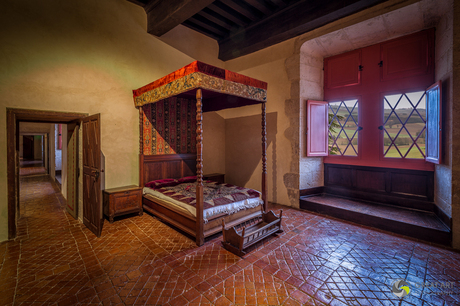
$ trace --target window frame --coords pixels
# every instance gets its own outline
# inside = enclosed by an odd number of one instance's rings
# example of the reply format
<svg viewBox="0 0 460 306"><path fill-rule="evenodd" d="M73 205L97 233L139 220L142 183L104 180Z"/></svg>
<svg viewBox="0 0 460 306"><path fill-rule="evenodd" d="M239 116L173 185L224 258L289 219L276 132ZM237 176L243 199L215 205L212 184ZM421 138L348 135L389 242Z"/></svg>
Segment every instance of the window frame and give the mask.
<svg viewBox="0 0 460 306"><path fill-rule="evenodd" d="M358 136L358 152L357 156L335 155L330 155L329 152L329 148L327 158L330 159L337 159L341 160L346 159L357 160L361 159L361 151L362 139L361 135L362 127L360 124L361 120L361 111L362 99L360 95L356 95L356 96L347 97L342 99L333 99L329 101L325 101L328 103L328 112L329 110L329 103L339 102L340 101L357 100L358 106L358 132L357 130ZM329 134L329 124L328 126L328 136Z"/></svg>
<svg viewBox="0 0 460 306"><path fill-rule="evenodd" d="M379 141L380 145L379 152L379 161L386 161L403 162L411 164L416 164L422 162L426 162L426 147L424 152L425 156L424 158L417 158L395 157L385 157L384 154L385 153L384 142L385 131L383 129L379 131ZM380 93L381 110L381 114L380 118L381 118L380 126L383 126L385 120L384 115L384 105L385 107L384 97L390 95L398 95L410 93L415 92L420 92L424 91L426 95L426 87L418 87L405 90L392 91L383 93ZM426 127L426 121L425 124L425 133L427 132Z"/></svg>
<svg viewBox="0 0 460 306"><path fill-rule="evenodd" d="M380 167L430 171L434 170L434 164L424 159L414 158L383 158L383 132L377 128L383 124L384 117L382 92L386 95L393 93L406 93L416 91L423 91L434 82L434 28L433 28L358 49L329 57L324 59L324 67L330 64L331 59L335 61L336 57L345 56L351 52L360 52L361 63L358 72L360 76L360 84L344 84L340 87L329 88L326 84L328 70L324 70L324 101L340 101L347 100L351 97L360 96L359 113L359 125L363 128L358 135L358 156L345 156L329 155L324 157L324 163L361 166ZM405 66L403 61L408 55L403 49L401 57L397 57L396 51L392 50L396 57L384 63L385 47L396 46L403 48L405 43L408 39L416 41L427 50L419 53L416 61L412 62ZM382 75L386 65L393 65L388 72L391 77L387 78ZM347 75L337 80L350 79L357 73L354 69ZM397 63L402 63L405 68L399 73ZM397 72L399 76L392 75ZM425 57L425 61L419 61ZM341 71L338 67L335 71Z"/></svg>

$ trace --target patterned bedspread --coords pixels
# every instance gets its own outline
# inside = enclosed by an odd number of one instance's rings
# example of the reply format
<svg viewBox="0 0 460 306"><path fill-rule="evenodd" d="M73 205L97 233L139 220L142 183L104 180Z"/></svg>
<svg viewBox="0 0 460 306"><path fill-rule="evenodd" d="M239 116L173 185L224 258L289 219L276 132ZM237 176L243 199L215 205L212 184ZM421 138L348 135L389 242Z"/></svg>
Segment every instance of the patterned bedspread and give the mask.
<svg viewBox="0 0 460 306"><path fill-rule="evenodd" d="M203 202L203 209L205 210L209 208L226 205L235 202L241 201L252 198L259 198L260 194L258 191L242 187L235 186L230 184L219 184L215 182L206 181L202 184L204 185L203 192L204 197ZM190 183L183 183L172 186L159 188L154 190L183 203L196 207L196 185L195 181Z"/></svg>

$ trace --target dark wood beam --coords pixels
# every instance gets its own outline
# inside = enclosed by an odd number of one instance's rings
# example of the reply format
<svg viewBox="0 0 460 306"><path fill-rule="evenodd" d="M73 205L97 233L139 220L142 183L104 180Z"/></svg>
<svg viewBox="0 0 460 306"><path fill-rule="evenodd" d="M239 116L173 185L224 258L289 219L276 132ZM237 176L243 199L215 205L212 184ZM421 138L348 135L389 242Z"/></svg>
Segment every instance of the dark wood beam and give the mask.
<svg viewBox="0 0 460 306"><path fill-rule="evenodd" d="M194 20L190 19L181 24L183 25L201 33L207 36L209 36L217 40L221 40L224 36L223 34L218 34L218 32L214 29L210 27L206 27L202 26L204 24L202 23L195 23L196 20ZM223 33L220 30L219 33Z"/></svg>
<svg viewBox="0 0 460 306"><path fill-rule="evenodd" d="M158 36L160 36L182 23L206 7L214 2L214 0L170 0L166 1L158 0L154 0L144 7L147 13L147 21L148 19L147 29L148 33Z"/></svg>
<svg viewBox="0 0 460 306"><path fill-rule="evenodd" d="M237 25L233 22L225 18L221 19L219 18L217 14L210 10L205 8L205 9L198 13L198 15L203 17L216 24L228 30L230 30L236 26Z"/></svg>
<svg viewBox="0 0 460 306"><path fill-rule="evenodd" d="M229 8L221 3L216 2L206 7L215 13L231 21L240 26L245 26L251 21L249 20L243 16L240 18L230 13L229 12Z"/></svg>
<svg viewBox="0 0 460 306"><path fill-rule="evenodd" d="M246 0L247 3L254 7L258 10L262 12L263 14L268 15L272 13L272 10L267 6L259 0Z"/></svg>
<svg viewBox="0 0 460 306"><path fill-rule="evenodd" d="M220 2L221 2L234 10L247 18L252 21L259 20L262 16L261 14L257 12L251 7L244 2L243 1L229 0L220 0Z"/></svg>
<svg viewBox="0 0 460 306"><path fill-rule="evenodd" d="M194 15L194 16L187 20L187 22L190 22L200 26L208 30L213 33L214 33L218 36L225 37L229 32L229 31L214 23L201 16L197 15Z"/></svg>
<svg viewBox="0 0 460 306"><path fill-rule="evenodd" d="M287 7L269 17L257 22L246 28L232 33L229 37L219 41L219 59L225 61L254 52L289 39L320 27L334 21L358 12L362 10L388 0L347 0L343 1L331 0L301 0L295 4Z"/></svg>
<svg viewBox="0 0 460 306"><path fill-rule="evenodd" d="M286 2L282 0L268 0L273 3L279 7L281 7L286 6Z"/></svg>

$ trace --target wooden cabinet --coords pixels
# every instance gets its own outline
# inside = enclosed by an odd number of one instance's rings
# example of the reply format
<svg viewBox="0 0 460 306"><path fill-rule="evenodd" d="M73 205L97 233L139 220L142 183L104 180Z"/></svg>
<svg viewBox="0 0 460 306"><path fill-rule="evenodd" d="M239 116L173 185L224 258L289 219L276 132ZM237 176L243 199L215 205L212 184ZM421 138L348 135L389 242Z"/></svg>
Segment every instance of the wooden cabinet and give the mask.
<svg viewBox="0 0 460 306"><path fill-rule="evenodd" d="M203 179L205 180L209 180L217 182L221 184L223 184L225 181L225 174L219 173L214 173L210 174L207 174L203 175Z"/></svg>
<svg viewBox="0 0 460 306"><path fill-rule="evenodd" d="M107 189L103 191L104 210L104 214L109 217L109 221L112 223L114 217L132 213L138 213L140 217L143 213L142 204L142 188L134 185L122 187Z"/></svg>

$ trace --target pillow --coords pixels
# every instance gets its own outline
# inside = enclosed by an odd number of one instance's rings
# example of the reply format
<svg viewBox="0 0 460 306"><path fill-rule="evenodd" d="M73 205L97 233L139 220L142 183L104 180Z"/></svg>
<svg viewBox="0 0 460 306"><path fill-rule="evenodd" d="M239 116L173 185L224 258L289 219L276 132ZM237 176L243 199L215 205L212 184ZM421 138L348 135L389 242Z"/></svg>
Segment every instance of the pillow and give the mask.
<svg viewBox="0 0 460 306"><path fill-rule="evenodd" d="M184 183L195 182L197 180L197 176L187 176L189 177L184 177L177 180L180 183Z"/></svg>
<svg viewBox="0 0 460 306"><path fill-rule="evenodd" d="M163 179L159 180L151 181L144 186L154 189L158 189L163 187L167 187L176 185L178 183L177 180L173 179Z"/></svg>

